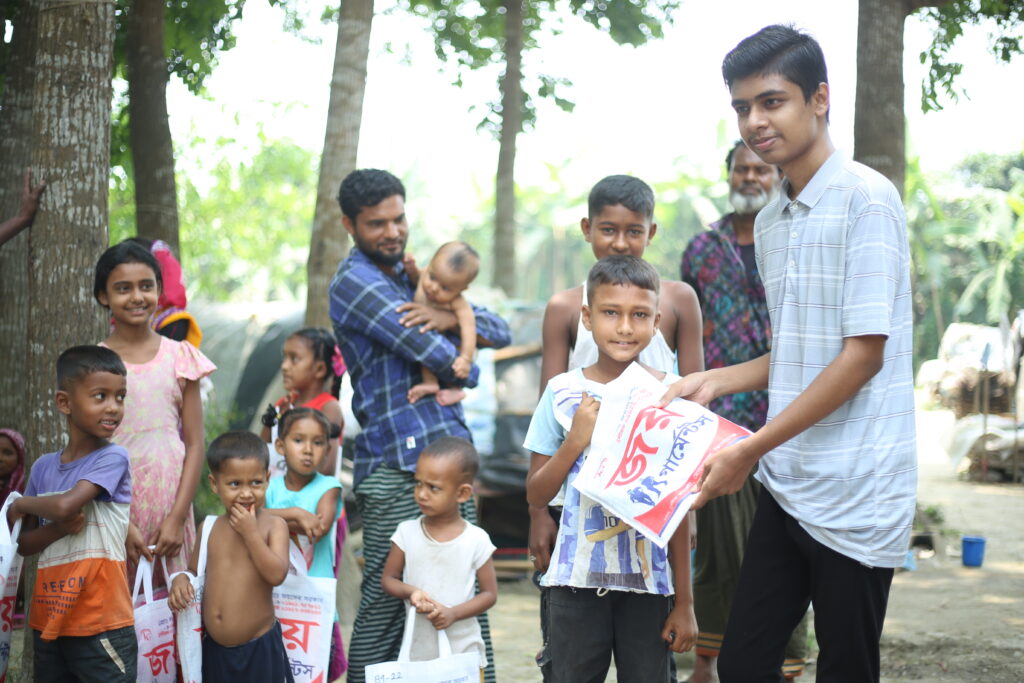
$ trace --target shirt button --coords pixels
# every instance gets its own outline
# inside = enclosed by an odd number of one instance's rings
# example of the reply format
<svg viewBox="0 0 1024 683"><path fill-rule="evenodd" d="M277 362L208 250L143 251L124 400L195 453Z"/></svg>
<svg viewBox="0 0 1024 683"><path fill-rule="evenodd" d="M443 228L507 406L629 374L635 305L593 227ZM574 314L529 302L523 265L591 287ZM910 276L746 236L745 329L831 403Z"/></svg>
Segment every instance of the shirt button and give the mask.
<svg viewBox="0 0 1024 683"><path fill-rule="evenodd" d="M795 268L796 264L795 265L795 260L790 260L789 265L791 268Z"/></svg>
<svg viewBox="0 0 1024 683"><path fill-rule="evenodd" d="M792 237L795 238L798 236L796 231L793 231L791 234Z"/></svg>

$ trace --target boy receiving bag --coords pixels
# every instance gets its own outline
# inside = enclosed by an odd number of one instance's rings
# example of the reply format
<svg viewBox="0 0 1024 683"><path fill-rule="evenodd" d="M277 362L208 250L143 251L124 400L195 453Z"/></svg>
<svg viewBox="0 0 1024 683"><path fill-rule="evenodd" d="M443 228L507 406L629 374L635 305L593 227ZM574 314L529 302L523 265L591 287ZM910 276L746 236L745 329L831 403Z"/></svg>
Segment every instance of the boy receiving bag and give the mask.
<svg viewBox="0 0 1024 683"><path fill-rule="evenodd" d="M272 590L286 579L289 566L287 522L263 510L269 474L268 452L260 437L248 432L228 432L216 438L207 451L210 485L225 507L226 513L216 518L209 535L202 605L202 620L205 633L202 648L202 668L204 683L241 681L275 683L294 680L284 648L280 623L275 618ZM183 571L173 578L168 604L176 613L184 610L196 598L189 577ZM201 539L191 554L190 573L197 573Z"/></svg>
<svg viewBox="0 0 1024 683"><path fill-rule="evenodd" d="M446 631L453 655L467 652L478 653L481 675L488 663L477 617L496 603L497 583L492 557L495 548L485 531L463 519L458 506L471 498L473 480L479 467L479 454L469 441L456 437L440 437L421 451L416 467L414 497L424 516L400 524L392 537L392 547L384 565L381 582L383 590L391 596L408 601L418 612L412 634L406 633L405 639L412 638L410 661L428 660L438 658L437 636L429 628Z"/></svg>
<svg viewBox="0 0 1024 683"><path fill-rule="evenodd" d="M551 378L534 415L523 446L533 453L526 495L530 506L545 507L560 491L564 498L560 525L549 565L540 584L550 588L548 610L548 645L552 679L565 683L603 680L614 652L619 682L669 682L670 662L669 648L679 653L692 648L697 632L690 587L689 522L684 520L668 543L667 553L571 486L588 453L603 386L620 376L639 356L658 331L659 277L653 267L635 256L617 255L604 258L591 269L587 284L587 305L582 308L582 319L598 350L597 362ZM669 384L677 377L645 367L655 377Z"/></svg>
<svg viewBox="0 0 1024 683"><path fill-rule="evenodd" d="M125 365L113 350L96 346L77 346L63 352L57 362L57 407L67 418L68 442L63 450L41 456L32 467L26 495L14 501L8 512L9 523L26 516L18 541L20 555L40 554L28 623L33 630L35 681L85 680L135 682L137 650L133 611L125 567L131 484L128 452L109 440L122 420L127 382Z"/></svg>

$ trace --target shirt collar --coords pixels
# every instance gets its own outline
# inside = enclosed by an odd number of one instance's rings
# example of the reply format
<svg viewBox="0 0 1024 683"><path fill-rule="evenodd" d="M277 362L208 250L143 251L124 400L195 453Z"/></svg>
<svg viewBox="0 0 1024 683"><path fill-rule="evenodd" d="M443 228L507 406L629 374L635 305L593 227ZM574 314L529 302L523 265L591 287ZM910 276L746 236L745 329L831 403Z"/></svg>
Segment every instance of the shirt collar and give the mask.
<svg viewBox="0 0 1024 683"><path fill-rule="evenodd" d="M816 172L794 201L798 202L812 209L821 198L836 173L840 171L845 162L845 157L839 150L835 150ZM780 197L784 198L784 202L780 201L780 204L788 205L789 178L785 178L780 189Z"/></svg>

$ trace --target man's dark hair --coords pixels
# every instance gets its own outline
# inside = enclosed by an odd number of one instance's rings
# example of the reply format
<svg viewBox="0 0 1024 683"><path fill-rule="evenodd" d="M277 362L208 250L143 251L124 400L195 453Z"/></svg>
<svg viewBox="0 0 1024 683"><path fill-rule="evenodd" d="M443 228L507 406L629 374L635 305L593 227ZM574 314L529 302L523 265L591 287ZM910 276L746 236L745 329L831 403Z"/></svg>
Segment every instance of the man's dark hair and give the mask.
<svg viewBox="0 0 1024 683"><path fill-rule="evenodd" d="M206 456L210 471L215 474L219 473L225 461L232 459L255 459L259 461L263 468L269 468L269 454L266 443L255 434L245 431L231 431L223 434L214 439L208 447Z"/></svg>
<svg viewBox="0 0 1024 683"><path fill-rule="evenodd" d="M730 89L734 82L755 75L780 75L799 86L806 101L809 101L821 83L828 83L827 71L823 53L817 41L811 35L799 31L792 26L775 24L764 28L739 42L724 58L722 66L723 79Z"/></svg>
<svg viewBox="0 0 1024 683"><path fill-rule="evenodd" d="M94 273L94 296L99 302L99 294L105 291L111 274L117 266L127 263L139 263L151 268L154 273L158 289L162 290L163 285L161 270L158 262L149 249L143 247L140 243L129 239L108 248L100 257L97 262Z"/></svg>
<svg viewBox="0 0 1024 683"><path fill-rule="evenodd" d="M339 189L338 199L342 213L354 224L359 213L363 208L375 206L389 197L398 195L405 199L405 189L401 181L388 171L376 169L360 169L352 172L344 178Z"/></svg>
<svg viewBox="0 0 1024 683"><path fill-rule="evenodd" d="M480 461L478 452L472 443L464 438L449 436L445 436L437 439L423 449L421 456L440 458L450 458L457 459L459 468L462 475L462 483L472 483L479 469Z"/></svg>
<svg viewBox="0 0 1024 683"><path fill-rule="evenodd" d="M588 199L588 215L591 219L607 206L621 205L630 210L641 215L649 220L653 217L653 213L655 200L653 191L648 184L637 178L626 175L612 175L602 179L591 190Z"/></svg>
<svg viewBox="0 0 1024 683"><path fill-rule="evenodd" d="M57 381L58 390L67 391L89 374L100 372L106 372L127 377L126 367L117 353L106 347L91 345L82 345L69 348L59 355L56 365Z"/></svg>
<svg viewBox="0 0 1024 683"><path fill-rule="evenodd" d="M660 292L660 278L655 268L644 260L631 255L611 255L600 260L590 270L587 281L587 292L588 300L592 301L594 292L599 286L607 284L618 285L633 285L643 289L653 291L657 296Z"/></svg>

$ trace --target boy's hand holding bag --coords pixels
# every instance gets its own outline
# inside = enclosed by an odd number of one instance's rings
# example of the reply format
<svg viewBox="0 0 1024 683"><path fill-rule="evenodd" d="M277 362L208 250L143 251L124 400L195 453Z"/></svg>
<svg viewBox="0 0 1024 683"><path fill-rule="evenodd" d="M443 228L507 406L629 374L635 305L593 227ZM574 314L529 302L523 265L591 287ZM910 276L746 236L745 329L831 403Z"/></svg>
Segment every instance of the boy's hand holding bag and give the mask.
<svg viewBox="0 0 1024 683"><path fill-rule="evenodd" d="M446 634L444 630L437 630L439 658L433 660L423 661L409 661L416 612L415 608L410 605L400 651L397 661L374 664L366 667L365 672L366 683L390 683L394 681L403 681L407 683L475 683L480 680L479 656L476 652L453 654Z"/></svg>
<svg viewBox="0 0 1024 683"><path fill-rule="evenodd" d="M185 683L202 683L202 596L205 583L205 569L209 536L217 519L216 515L208 515L203 524L200 551L197 566L197 577L185 571L180 574L187 577L191 583L193 594L193 600L187 607L176 614L176 641L182 672L182 678Z"/></svg>

